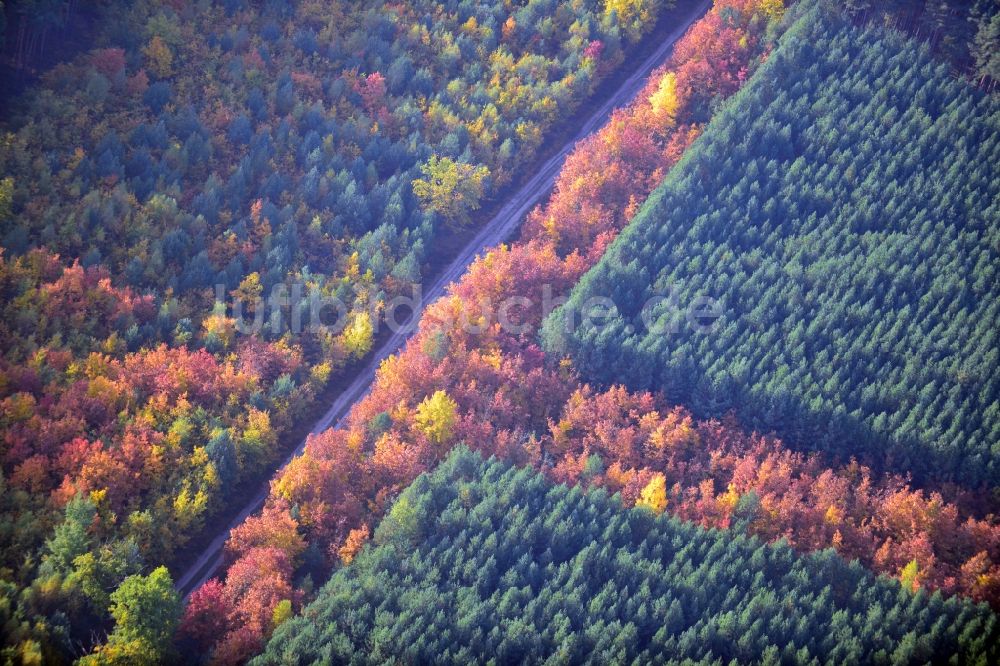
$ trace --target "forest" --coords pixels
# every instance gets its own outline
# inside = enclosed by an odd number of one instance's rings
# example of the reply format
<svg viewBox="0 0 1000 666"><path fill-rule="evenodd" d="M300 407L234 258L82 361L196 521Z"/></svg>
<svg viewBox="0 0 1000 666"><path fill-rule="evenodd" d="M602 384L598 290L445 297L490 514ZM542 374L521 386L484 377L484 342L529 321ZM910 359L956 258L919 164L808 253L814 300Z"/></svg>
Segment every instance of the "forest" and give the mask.
<svg viewBox="0 0 1000 666"><path fill-rule="evenodd" d="M284 664L292 654L296 663L485 663L767 663L996 663L1000 632L996 616L982 607L932 594L911 595L896 582L877 577L827 551L803 558L786 546L701 528L660 515L643 506L627 510L604 491L587 492L551 484L539 473L481 457L460 446L432 472L418 477L396 500L374 533L373 541L329 581L302 614L281 624L255 665Z"/></svg>
<svg viewBox="0 0 1000 666"><path fill-rule="evenodd" d="M264 508L228 533L220 570L186 598L175 587L185 556L276 462L334 385L376 348L385 304L431 274L433 262L525 173L570 116L630 59L671 3L652 0L350 3L302 0L94 3L38 0L2 10L8 21L0 65L31 71L46 61L39 44L63 35L75 11L96 17L94 42L32 83L0 121L0 536L0 655L5 663L194 664L503 660L843 661L993 663L1000 605L1000 532L994 483L996 326L997 79L1000 14L990 1L718 0L688 28L633 100L569 153L549 198L526 217L515 240L486 250L425 312L405 347L387 358L341 425L310 436L304 452L274 474ZM644 296L677 285L683 303L702 293L725 297L720 338L641 337ZM289 326L310 308L299 292L251 336L239 324L262 313L267 297L297 284L348 304L337 331ZM625 319L564 334L545 302L572 310L595 294L614 296ZM675 373L661 339L694 356Z"/></svg>
<svg viewBox="0 0 1000 666"><path fill-rule="evenodd" d="M487 455L536 466L555 482L610 489L629 507L646 495L659 510L705 526L745 531L768 541L784 539L800 552L831 549L876 571L897 577L912 589L938 590L1000 605L1000 530L994 517L979 518L982 497L953 488L925 491L911 487L904 478L875 472L861 464L832 465L818 455L790 452L780 440L741 430L731 418L699 420L659 396L622 389L596 390L586 385L566 359L546 358L535 342L546 285L559 297L591 266L699 133L705 115L742 86L774 45L770 40L797 17L773 2L724 0L688 30L665 67L655 73L630 107L617 111L605 127L577 146L566 162L550 201L530 214L518 241L480 256L447 297L427 308L417 333L401 353L384 361L370 394L353 408L347 426L312 437L304 453L273 481L267 509L230 534L227 574L193 594L180 628L191 654L210 654L217 663L254 649L275 628L274 612L288 600L294 608L313 593L316 582L354 558L397 493L422 472L433 469L454 443L463 442ZM456 323L464 312L475 320L475 304L523 296L535 302L513 314L523 329L515 334L490 321L474 334ZM263 561L267 574L259 584L250 576ZM209 617L214 619L209 631L198 630Z"/></svg>
<svg viewBox="0 0 1000 666"><path fill-rule="evenodd" d="M384 301L420 281L434 243L471 222L470 214L501 192L516 170L532 161L559 118L585 100L654 23L667 3L438 3L372 4L226 0L222 2L105 2L92 48L50 70L11 105L0 132L0 342L0 437L3 443L0 521L5 650L24 660L65 661L86 652L112 625L107 596L128 577L167 563L217 514L241 485L272 469L283 442L338 373L371 350ZM50 1L34 15L12 7L16 39L33 45L71 9ZM307 310L309 291L346 304L343 326L292 328L293 313ZM262 299L283 288L292 296L279 319L267 317L257 335L243 335L230 300L245 303L244 316L263 314Z"/></svg>
<svg viewBox="0 0 1000 666"><path fill-rule="evenodd" d="M733 102L718 114L593 270L581 279L564 311L548 320L543 337L548 351L568 354L583 375L600 383L623 382L636 389L655 388L703 418L735 411L744 427L777 434L794 447L821 451L845 463L853 457L875 468L911 475L917 483L954 482L993 491L1000 481L1000 380L997 375L998 265L1000 110L996 98L957 80L922 47L894 31L849 28L846 21L823 14L823 19L799 24ZM668 295L683 305L705 295L720 302L720 317L711 331L684 323ZM595 319L584 316L588 297L610 297L615 312Z"/></svg>

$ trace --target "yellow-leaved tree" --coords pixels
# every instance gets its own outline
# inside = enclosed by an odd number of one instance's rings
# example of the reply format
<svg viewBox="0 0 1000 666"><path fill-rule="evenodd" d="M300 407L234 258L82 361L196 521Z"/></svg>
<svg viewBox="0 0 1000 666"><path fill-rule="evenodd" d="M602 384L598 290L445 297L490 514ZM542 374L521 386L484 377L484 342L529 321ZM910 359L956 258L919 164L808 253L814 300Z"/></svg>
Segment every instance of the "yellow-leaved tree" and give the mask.
<svg viewBox="0 0 1000 666"><path fill-rule="evenodd" d="M374 331L371 317L366 310L355 314L349 326L346 327L342 335L342 341L347 352L352 358L359 358L363 356L372 348Z"/></svg>
<svg viewBox="0 0 1000 666"><path fill-rule="evenodd" d="M147 67L159 77L164 79L172 75L173 53L168 44L158 35L153 37L147 45L143 48L143 52L146 57Z"/></svg>
<svg viewBox="0 0 1000 666"><path fill-rule="evenodd" d="M674 72L669 72L661 78L657 90L648 98L652 108L653 117L664 127L668 128L674 125L679 104L676 92L676 76Z"/></svg>
<svg viewBox="0 0 1000 666"><path fill-rule="evenodd" d="M272 628L276 629L278 627L293 616L293 610L291 600L287 599L284 599L275 606L272 613Z"/></svg>
<svg viewBox="0 0 1000 666"><path fill-rule="evenodd" d="M430 440L438 444L446 443L451 439L457 419L458 404L444 391L439 389L432 395L424 399L417 407L414 417L417 426Z"/></svg>
<svg viewBox="0 0 1000 666"><path fill-rule="evenodd" d="M901 583L904 588L915 592L920 586L921 580L921 573L917 560L913 559L901 569L899 577Z"/></svg>
<svg viewBox="0 0 1000 666"><path fill-rule="evenodd" d="M237 448L237 457L241 469L250 469L254 468L267 458L272 453L277 440L277 435L271 423L269 412L251 407L246 416L246 425L239 440L239 444Z"/></svg>
<svg viewBox="0 0 1000 666"><path fill-rule="evenodd" d="M661 2L660 0L605 0L604 7L605 16L610 18L613 14L617 15L618 23L628 34L629 38L634 41L638 39L646 29L651 28Z"/></svg>
<svg viewBox="0 0 1000 666"><path fill-rule="evenodd" d="M215 349L216 347L227 348L231 345L235 337L236 329L236 320L225 315L225 303L217 302L211 314L202 321L203 337L210 349Z"/></svg>
<svg viewBox="0 0 1000 666"><path fill-rule="evenodd" d="M414 180L412 184L414 195L420 199L425 210L432 211L440 215L450 224L457 226L467 226L470 222L469 212L479 209L486 181L490 174L489 168L482 165L473 165L434 155L421 167L422 177Z"/></svg>
<svg viewBox="0 0 1000 666"><path fill-rule="evenodd" d="M778 20L783 16L785 9L785 5L784 0L760 0L755 13L762 14L770 23Z"/></svg>
<svg viewBox="0 0 1000 666"><path fill-rule="evenodd" d="M636 502L636 506L643 506L648 508L658 514L663 512L667 505L665 478L662 473L657 473L642 490L640 497Z"/></svg>

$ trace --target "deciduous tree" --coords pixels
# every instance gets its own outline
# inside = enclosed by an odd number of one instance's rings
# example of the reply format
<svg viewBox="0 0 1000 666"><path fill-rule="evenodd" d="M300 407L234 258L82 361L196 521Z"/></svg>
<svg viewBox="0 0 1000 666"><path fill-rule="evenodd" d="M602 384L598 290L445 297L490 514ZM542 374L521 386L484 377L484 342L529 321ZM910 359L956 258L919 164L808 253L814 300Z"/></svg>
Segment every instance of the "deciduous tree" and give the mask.
<svg viewBox="0 0 1000 666"><path fill-rule="evenodd" d="M425 209L439 214L446 222L458 226L467 226L471 221L470 212L479 209L490 172L488 168L482 165L476 166L434 154L421 168L422 177L414 180L412 184L414 193L421 201Z"/></svg>

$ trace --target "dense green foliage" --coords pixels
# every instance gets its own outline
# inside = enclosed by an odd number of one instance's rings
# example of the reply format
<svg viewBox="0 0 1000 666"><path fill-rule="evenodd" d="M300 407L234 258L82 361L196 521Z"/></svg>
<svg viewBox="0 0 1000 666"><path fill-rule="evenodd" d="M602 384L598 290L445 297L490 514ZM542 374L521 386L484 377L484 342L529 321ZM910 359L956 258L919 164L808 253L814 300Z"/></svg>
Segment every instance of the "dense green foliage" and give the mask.
<svg viewBox="0 0 1000 666"><path fill-rule="evenodd" d="M613 298L618 316L585 322L569 334L562 314L549 318L543 336L550 349L569 352L584 374L605 382L624 381L637 388L657 387L702 415L719 415L733 408L750 427L777 431L787 442L912 473L919 480L949 480L996 485L1000 477L1000 376L997 372L1000 313L1000 179L1000 106L934 62L925 48L888 29L855 29L831 12L818 7L786 34L769 61L715 119L600 262L578 285L565 312L578 311L590 296ZM682 317L699 294L721 300L721 319L710 333L688 325Z"/></svg>
<svg viewBox="0 0 1000 666"><path fill-rule="evenodd" d="M991 77L995 80L998 72L994 55L1000 43L1000 34L995 29L1000 26L1000 3L994 0L844 0L838 4L856 19L899 27L927 42L937 56L964 70L982 85Z"/></svg>
<svg viewBox="0 0 1000 666"><path fill-rule="evenodd" d="M161 565L148 576L137 575L129 576L110 597L112 603L109 610L115 620L115 629L97 654L87 656L80 661L81 666L98 666L102 664L164 663L172 656L170 648L181 610L181 602L167 569Z"/></svg>
<svg viewBox="0 0 1000 666"><path fill-rule="evenodd" d="M602 490L588 492L549 484L538 472L484 459L460 447L432 473L419 477L399 498L376 532L375 541L351 565L337 572L312 605L277 629L265 653L253 663L481 663L491 658L497 663L643 663L680 660L809 663L813 658L834 663L907 663L930 660L984 663L995 660L999 626L986 607L905 590L896 582L874 576L828 552L803 558L784 545L766 545L755 539L722 531L704 530L639 508L628 510Z"/></svg>

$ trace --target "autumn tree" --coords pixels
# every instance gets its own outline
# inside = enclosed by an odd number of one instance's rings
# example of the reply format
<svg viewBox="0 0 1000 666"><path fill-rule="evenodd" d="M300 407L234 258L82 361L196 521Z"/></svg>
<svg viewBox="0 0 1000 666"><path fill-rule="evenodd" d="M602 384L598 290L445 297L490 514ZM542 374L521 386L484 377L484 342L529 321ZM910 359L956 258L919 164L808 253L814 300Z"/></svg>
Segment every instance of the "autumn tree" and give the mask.
<svg viewBox="0 0 1000 666"><path fill-rule="evenodd" d="M227 604L232 608L229 619L230 633L223 642L234 640L243 641L239 636L240 629L249 629L258 639L267 637L273 628L276 607L284 600L292 598L295 594L291 585L292 561L286 552L276 547L254 547L247 550L245 555L236 561L227 573L224 595Z"/></svg>
<svg viewBox="0 0 1000 666"><path fill-rule="evenodd" d="M412 184L414 194L420 199L425 209L441 215L448 223L460 227L470 224L470 211L478 210L490 173L486 166L476 166L434 154L421 168L422 178L415 179Z"/></svg>
<svg viewBox="0 0 1000 666"><path fill-rule="evenodd" d="M417 407L414 419L416 426L433 442L437 444L443 444L451 439L457 419L458 404L445 391L439 390L432 395L424 399Z"/></svg>
<svg viewBox="0 0 1000 666"><path fill-rule="evenodd" d="M120 48L105 48L94 51L91 55L91 62L95 69L112 81L119 74L124 71L126 64L126 55L124 50Z"/></svg>
<svg viewBox="0 0 1000 666"><path fill-rule="evenodd" d="M364 525L350 531L344 544L338 551L338 555L341 561L344 565L349 565L356 555L364 546L368 541L370 537L370 531L368 525Z"/></svg>
<svg viewBox="0 0 1000 666"><path fill-rule="evenodd" d="M253 548L275 548L284 552L290 560L295 560L306 547L298 531L298 524L288 511L269 505L260 515L250 517L242 524L232 530L226 545L227 552L241 554Z"/></svg>
<svg viewBox="0 0 1000 666"><path fill-rule="evenodd" d="M223 584L217 579L211 579L192 593L187 602L178 630L181 636L194 642L197 650L203 653L225 632L230 609L225 598Z"/></svg>
<svg viewBox="0 0 1000 666"><path fill-rule="evenodd" d="M373 116L378 116L380 110L385 106L386 86L385 77L379 72L374 72L357 81L355 88L360 95L364 106L367 112Z"/></svg>
<svg viewBox="0 0 1000 666"><path fill-rule="evenodd" d="M643 489L639 499L636 503L636 506L642 506L647 508L658 514L663 512L667 506L665 479L663 473L657 473Z"/></svg>
<svg viewBox="0 0 1000 666"><path fill-rule="evenodd" d="M353 318L342 334L342 338L345 349L352 358L361 358L371 350L373 343L373 336L374 330L371 315L365 311L354 313Z"/></svg>
<svg viewBox="0 0 1000 666"><path fill-rule="evenodd" d="M173 53L169 45L158 35L154 36L143 50L146 57L148 68L161 78L169 77L173 71Z"/></svg>
<svg viewBox="0 0 1000 666"><path fill-rule="evenodd" d="M650 28L657 13L662 0L605 0L604 4L606 17L616 16L620 26L625 29L631 39L636 39L644 32Z"/></svg>
<svg viewBox="0 0 1000 666"><path fill-rule="evenodd" d="M283 599L275 606L272 615L272 627L276 628L291 618L294 614L293 606L290 599Z"/></svg>
<svg viewBox="0 0 1000 666"><path fill-rule="evenodd" d="M673 72L669 72L661 78L655 93L649 97L652 114L662 125L669 126L674 123L679 106L676 87L676 76Z"/></svg>

